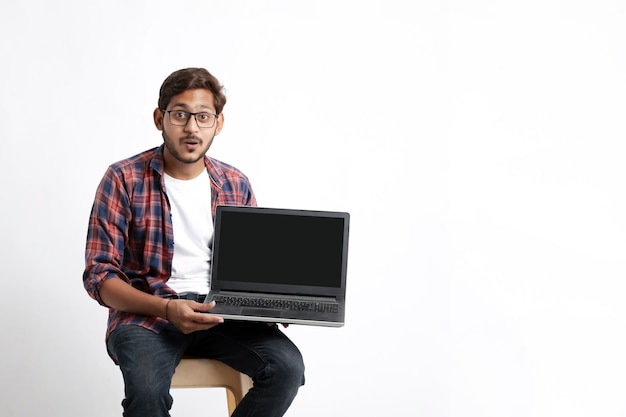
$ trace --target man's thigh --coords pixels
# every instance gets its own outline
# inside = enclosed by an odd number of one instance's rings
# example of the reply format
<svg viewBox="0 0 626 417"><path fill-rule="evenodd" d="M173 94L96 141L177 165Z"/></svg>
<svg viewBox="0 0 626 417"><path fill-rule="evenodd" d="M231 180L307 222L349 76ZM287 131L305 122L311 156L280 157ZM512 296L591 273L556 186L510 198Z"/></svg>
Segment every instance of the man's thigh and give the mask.
<svg viewBox="0 0 626 417"><path fill-rule="evenodd" d="M142 327L133 325L123 325L113 331L109 338L108 345L110 351L118 363L124 375L126 383L154 383L158 381L168 381L171 377L185 350L188 338L172 326L168 326L158 334Z"/></svg>
<svg viewBox="0 0 626 417"><path fill-rule="evenodd" d="M193 356L213 358L219 360L240 371L254 378L258 372L265 368L268 363L277 363L288 366L301 367L302 359L300 352L290 339L275 325L270 325L266 323L237 321L226 321L226 322L209 330L195 334L185 353Z"/></svg>

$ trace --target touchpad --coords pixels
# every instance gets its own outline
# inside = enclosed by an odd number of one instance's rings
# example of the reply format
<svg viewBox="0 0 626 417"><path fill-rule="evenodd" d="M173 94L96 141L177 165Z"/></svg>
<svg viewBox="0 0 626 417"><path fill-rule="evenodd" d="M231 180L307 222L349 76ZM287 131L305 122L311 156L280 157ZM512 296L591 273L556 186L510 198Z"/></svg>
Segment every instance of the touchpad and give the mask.
<svg viewBox="0 0 626 417"><path fill-rule="evenodd" d="M280 315L281 311L279 310L260 308L259 308L246 307L242 309L242 314L247 315L267 317L280 317Z"/></svg>

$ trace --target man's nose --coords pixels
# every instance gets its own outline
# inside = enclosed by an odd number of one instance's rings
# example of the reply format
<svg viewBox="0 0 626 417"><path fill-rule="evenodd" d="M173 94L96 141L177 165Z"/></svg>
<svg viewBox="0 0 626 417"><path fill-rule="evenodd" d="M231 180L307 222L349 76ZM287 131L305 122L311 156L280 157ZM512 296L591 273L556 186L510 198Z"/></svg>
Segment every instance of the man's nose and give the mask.
<svg viewBox="0 0 626 417"><path fill-rule="evenodd" d="M199 129L196 118L196 115L189 115L189 117L186 124L185 125L184 129L187 131L198 131Z"/></svg>

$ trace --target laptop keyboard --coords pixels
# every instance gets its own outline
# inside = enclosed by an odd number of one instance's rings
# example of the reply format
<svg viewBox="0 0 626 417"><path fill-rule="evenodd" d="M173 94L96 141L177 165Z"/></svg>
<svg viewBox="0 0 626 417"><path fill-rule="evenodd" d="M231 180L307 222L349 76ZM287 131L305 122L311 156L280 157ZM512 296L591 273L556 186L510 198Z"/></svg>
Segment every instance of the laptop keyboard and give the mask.
<svg viewBox="0 0 626 417"><path fill-rule="evenodd" d="M332 313L338 313L339 308L339 304L331 302L307 301L287 299L255 297L234 296L214 295L212 300L225 305L243 307L249 307L275 309L279 310L306 311Z"/></svg>

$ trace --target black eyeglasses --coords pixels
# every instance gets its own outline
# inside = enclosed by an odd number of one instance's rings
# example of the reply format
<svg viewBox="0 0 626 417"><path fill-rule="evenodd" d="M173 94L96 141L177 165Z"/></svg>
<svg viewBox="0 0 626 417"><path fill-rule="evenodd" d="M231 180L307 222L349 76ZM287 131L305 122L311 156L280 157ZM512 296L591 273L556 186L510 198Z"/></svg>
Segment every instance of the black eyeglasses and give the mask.
<svg viewBox="0 0 626 417"><path fill-rule="evenodd" d="M212 113L204 112L194 113L181 110L162 110L161 111L169 114L170 123L177 126L186 126L191 116L195 116L194 117L199 128L210 128L214 126L217 119L218 115Z"/></svg>

